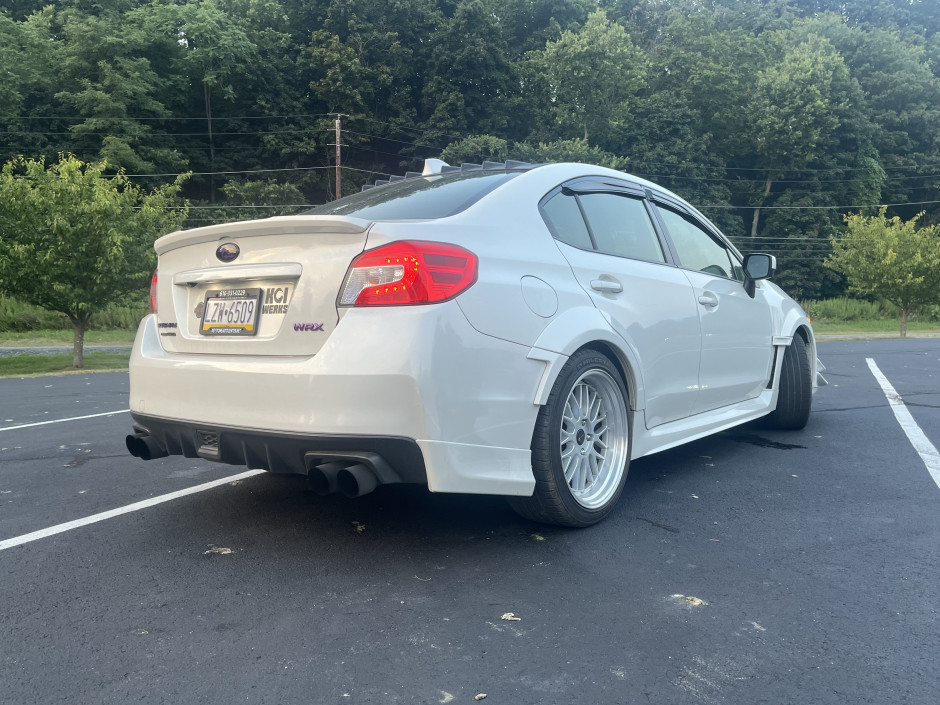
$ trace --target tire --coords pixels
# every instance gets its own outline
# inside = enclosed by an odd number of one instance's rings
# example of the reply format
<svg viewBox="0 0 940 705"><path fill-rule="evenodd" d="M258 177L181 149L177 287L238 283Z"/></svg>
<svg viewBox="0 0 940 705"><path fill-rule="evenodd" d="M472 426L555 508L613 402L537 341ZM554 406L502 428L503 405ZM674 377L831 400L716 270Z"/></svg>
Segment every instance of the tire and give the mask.
<svg viewBox="0 0 940 705"><path fill-rule="evenodd" d="M797 332L784 354L781 372L778 398L776 408L767 418L769 427L788 430L799 430L806 426L810 413L812 401L812 390L811 369L807 346L802 337Z"/></svg>
<svg viewBox="0 0 940 705"><path fill-rule="evenodd" d="M539 411L531 444L533 473L536 481L533 496L508 498L511 507L523 517L540 522L571 527L585 527L597 523L610 513L622 493L628 471L631 445L632 415L625 386L619 371L607 357L593 350L581 350L574 354L563 367L546 403Z"/></svg>

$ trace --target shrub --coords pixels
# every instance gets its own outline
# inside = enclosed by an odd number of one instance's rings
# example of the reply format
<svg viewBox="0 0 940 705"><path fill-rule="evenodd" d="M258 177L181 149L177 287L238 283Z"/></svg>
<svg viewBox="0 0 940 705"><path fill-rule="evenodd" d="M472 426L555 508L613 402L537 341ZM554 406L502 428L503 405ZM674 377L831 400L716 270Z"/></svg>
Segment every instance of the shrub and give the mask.
<svg viewBox="0 0 940 705"><path fill-rule="evenodd" d="M71 330L73 326L65 315L21 302L13 298L0 296L0 332L26 332L42 330ZM141 319L150 311L147 301L138 299L120 303L113 304L92 315L90 330L135 330Z"/></svg>
<svg viewBox="0 0 940 705"><path fill-rule="evenodd" d="M887 302L879 301L874 302L846 297L839 297L830 299L814 300L808 300L801 304L813 320L829 322L837 322L867 320L890 319L897 318L897 307Z"/></svg>

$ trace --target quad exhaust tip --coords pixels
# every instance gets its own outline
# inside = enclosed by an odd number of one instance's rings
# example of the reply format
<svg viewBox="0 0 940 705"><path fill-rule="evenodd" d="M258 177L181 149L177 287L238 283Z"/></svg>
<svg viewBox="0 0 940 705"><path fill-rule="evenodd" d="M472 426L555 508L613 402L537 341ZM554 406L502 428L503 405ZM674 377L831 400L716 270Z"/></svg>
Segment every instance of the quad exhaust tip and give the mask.
<svg viewBox="0 0 940 705"><path fill-rule="evenodd" d="M136 434L126 436L125 442L128 450L132 456L147 460L165 457L169 455L165 447L163 446L150 435L145 433L134 433Z"/></svg>
<svg viewBox="0 0 940 705"><path fill-rule="evenodd" d="M372 492L379 484L378 479L373 471L368 467L362 464L356 464L339 471L337 475L337 483L340 493L349 498L356 498Z"/></svg>
<svg viewBox="0 0 940 705"><path fill-rule="evenodd" d="M402 479L378 456L372 453L363 453L337 454L334 459L311 453L305 458L308 469L308 482L311 489L318 494L325 495L337 493L349 498L361 497L374 491L379 485L401 483Z"/></svg>
<svg viewBox="0 0 940 705"><path fill-rule="evenodd" d="M308 482L312 490L321 495L338 493L350 498L360 497L372 492L381 484L390 484L402 482L401 478L387 466L383 459L374 454L351 454L323 462L326 458L310 454L305 458L308 469ZM150 460L169 456L167 448L147 432L141 430L125 438L126 447L132 456L145 460Z"/></svg>

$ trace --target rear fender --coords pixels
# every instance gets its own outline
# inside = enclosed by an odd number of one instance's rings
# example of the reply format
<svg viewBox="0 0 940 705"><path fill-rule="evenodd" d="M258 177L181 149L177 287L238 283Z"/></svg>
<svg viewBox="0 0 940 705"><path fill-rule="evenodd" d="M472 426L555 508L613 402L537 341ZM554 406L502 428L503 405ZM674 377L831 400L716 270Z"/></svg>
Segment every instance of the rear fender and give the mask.
<svg viewBox="0 0 940 705"><path fill-rule="evenodd" d="M645 407L644 386L638 356L626 340L614 331L607 320L597 308L584 306L567 310L556 318L544 329L527 357L544 362L546 366L539 383L534 401L536 405L544 405L565 363L580 348L592 347L615 357L614 361L623 372L632 410L639 410Z"/></svg>

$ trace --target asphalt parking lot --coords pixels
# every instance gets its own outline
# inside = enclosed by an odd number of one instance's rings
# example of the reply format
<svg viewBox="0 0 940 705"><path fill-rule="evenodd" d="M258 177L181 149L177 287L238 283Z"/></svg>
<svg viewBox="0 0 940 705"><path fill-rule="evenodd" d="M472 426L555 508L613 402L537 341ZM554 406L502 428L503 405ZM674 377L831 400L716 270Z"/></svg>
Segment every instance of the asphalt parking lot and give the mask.
<svg viewBox="0 0 940 705"><path fill-rule="evenodd" d="M632 463L625 496L609 520L588 530L562 530L522 521L499 498L433 495L417 488L385 487L359 500L317 497L297 478L257 475L5 548L3 543L68 522L236 475L243 469L174 457L144 463L127 455L127 374L95 374L0 380L0 701L7 705L43 703L468 703L485 693L487 703L934 704L940 691L940 489L891 408L866 359L871 358L897 392L926 439L940 446L940 342L931 339L821 342L830 385L817 394L809 427L793 434L745 427Z"/></svg>

